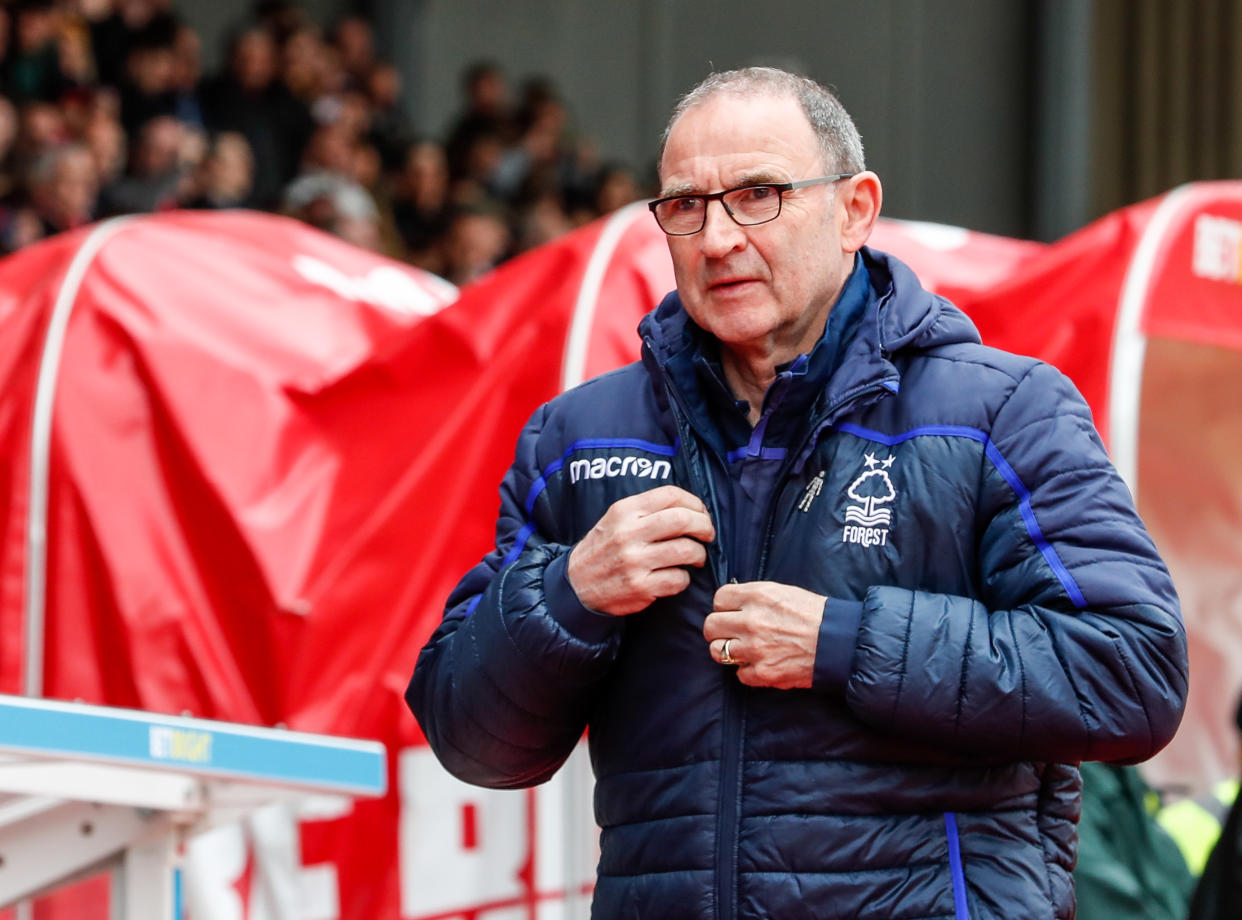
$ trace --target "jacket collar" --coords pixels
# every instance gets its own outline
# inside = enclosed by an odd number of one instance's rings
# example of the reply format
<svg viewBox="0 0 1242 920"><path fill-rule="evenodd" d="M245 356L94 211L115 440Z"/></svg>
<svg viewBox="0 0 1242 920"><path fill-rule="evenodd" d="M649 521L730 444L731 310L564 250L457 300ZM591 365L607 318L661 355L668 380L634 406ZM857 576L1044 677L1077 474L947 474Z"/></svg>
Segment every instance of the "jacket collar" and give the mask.
<svg viewBox="0 0 1242 920"><path fill-rule="evenodd" d="M900 373L891 359L903 350L980 339L971 322L950 303L923 289L914 273L896 257L864 247L854 271L831 314L823 336L809 356L801 357L795 387L806 388L810 395L796 401L804 406L811 404L810 418L817 419L846 407L859 394L883 388L896 393L900 386ZM725 418L725 441L736 442L735 422L723 404L733 402L732 411L745 427L744 414L723 385L723 375L711 367L720 345L688 318L675 291L640 322L639 330L644 342L644 359L650 372L667 380L679 395L684 410L693 417L714 419L713 423L699 428L718 429ZM717 383L705 385L704 368L717 375ZM737 444L720 444L726 451Z"/></svg>

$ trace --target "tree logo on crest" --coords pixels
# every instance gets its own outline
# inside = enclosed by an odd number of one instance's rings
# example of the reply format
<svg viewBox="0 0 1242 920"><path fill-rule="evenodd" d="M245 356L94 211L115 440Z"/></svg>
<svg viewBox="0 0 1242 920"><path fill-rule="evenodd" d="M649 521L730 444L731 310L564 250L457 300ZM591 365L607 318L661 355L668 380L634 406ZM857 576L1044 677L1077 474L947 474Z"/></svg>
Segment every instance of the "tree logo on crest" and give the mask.
<svg viewBox="0 0 1242 920"><path fill-rule="evenodd" d="M865 456L866 469L847 487L846 496L859 504L847 506L844 517L846 522L843 532L842 541L867 546L886 545L892 518L892 510L883 506L895 501L897 493L888 472L895 460L895 455L879 461L870 451Z"/></svg>

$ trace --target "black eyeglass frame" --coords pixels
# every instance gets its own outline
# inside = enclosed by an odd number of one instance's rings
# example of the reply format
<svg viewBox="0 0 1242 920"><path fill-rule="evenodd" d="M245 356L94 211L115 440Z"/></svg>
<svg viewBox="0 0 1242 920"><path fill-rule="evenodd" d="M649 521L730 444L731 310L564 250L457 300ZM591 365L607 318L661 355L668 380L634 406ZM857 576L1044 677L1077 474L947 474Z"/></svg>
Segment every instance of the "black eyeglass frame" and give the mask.
<svg viewBox="0 0 1242 920"><path fill-rule="evenodd" d="M830 184L858 175L851 172L781 183L754 183L705 194L681 194L664 197L648 202L648 207L660 228L668 236L689 236L701 232L706 224L708 205L712 200L718 200L729 217L740 226L757 226L777 219L782 213L784 192L824 184ZM724 199L727 195L753 188L768 188L777 192L777 207L773 216L757 221L746 222L740 219L730 208ZM660 221L657 210L662 204L685 199L698 199L703 201L702 221L699 227L692 231L672 232L666 229Z"/></svg>

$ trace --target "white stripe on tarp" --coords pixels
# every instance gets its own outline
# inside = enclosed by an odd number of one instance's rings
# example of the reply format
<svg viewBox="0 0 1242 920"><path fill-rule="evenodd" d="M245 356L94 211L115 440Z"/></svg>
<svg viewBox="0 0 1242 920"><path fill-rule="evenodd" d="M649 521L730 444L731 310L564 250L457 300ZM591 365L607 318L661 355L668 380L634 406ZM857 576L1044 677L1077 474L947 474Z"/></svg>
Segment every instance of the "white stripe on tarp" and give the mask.
<svg viewBox="0 0 1242 920"><path fill-rule="evenodd" d="M635 215L647 207L645 200L623 206L609 217L590 255L576 298L562 364L561 391L565 391L582 382L598 298L607 269L623 234L633 224Z"/></svg>
<svg viewBox="0 0 1242 920"><path fill-rule="evenodd" d="M1147 340L1142 331L1142 323L1156 263L1170 225L1194 187L1192 183L1173 188L1162 200L1145 228L1127 269L1120 296L1111 355L1108 396L1109 450L1115 466L1136 499L1138 495L1138 444L1141 391Z"/></svg>
<svg viewBox="0 0 1242 920"><path fill-rule="evenodd" d="M31 429L29 504L25 577L25 658L23 670L23 695L35 697L42 696L47 564L47 533L51 434L56 385L68 322L86 271L105 242L133 218L123 216L110 219L96 226L87 236L75 254L63 279L49 320L39 366Z"/></svg>

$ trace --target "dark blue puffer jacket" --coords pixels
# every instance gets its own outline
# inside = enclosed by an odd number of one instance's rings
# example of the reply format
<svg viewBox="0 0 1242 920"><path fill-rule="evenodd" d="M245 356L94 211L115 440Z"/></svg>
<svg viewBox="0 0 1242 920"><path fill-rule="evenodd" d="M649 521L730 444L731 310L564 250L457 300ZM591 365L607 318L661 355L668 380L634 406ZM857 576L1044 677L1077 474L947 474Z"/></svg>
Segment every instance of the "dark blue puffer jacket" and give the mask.
<svg viewBox="0 0 1242 920"><path fill-rule="evenodd" d="M1179 721L1188 684L1185 635L1171 581L1098 439L1087 407L1064 376L1045 364L983 347L963 313L924 290L901 262L864 249L864 296L837 356L799 359L770 388L764 418L748 438L722 400L710 352L673 295L643 321L644 361L593 380L541 407L527 424L503 487L496 548L453 591L443 622L422 651L406 696L436 754L457 777L491 787L521 787L548 780L588 726L602 848L593 914L597 918L822 918L1069 920L1074 911L1071 879L1082 760L1138 761L1167 744ZM565 577L568 552L614 501L669 482L699 494L713 514L719 537L687 590L624 619L595 614L579 605ZM812 690L749 689L711 658L700 630L718 584L732 578L789 583L828 596Z"/></svg>

